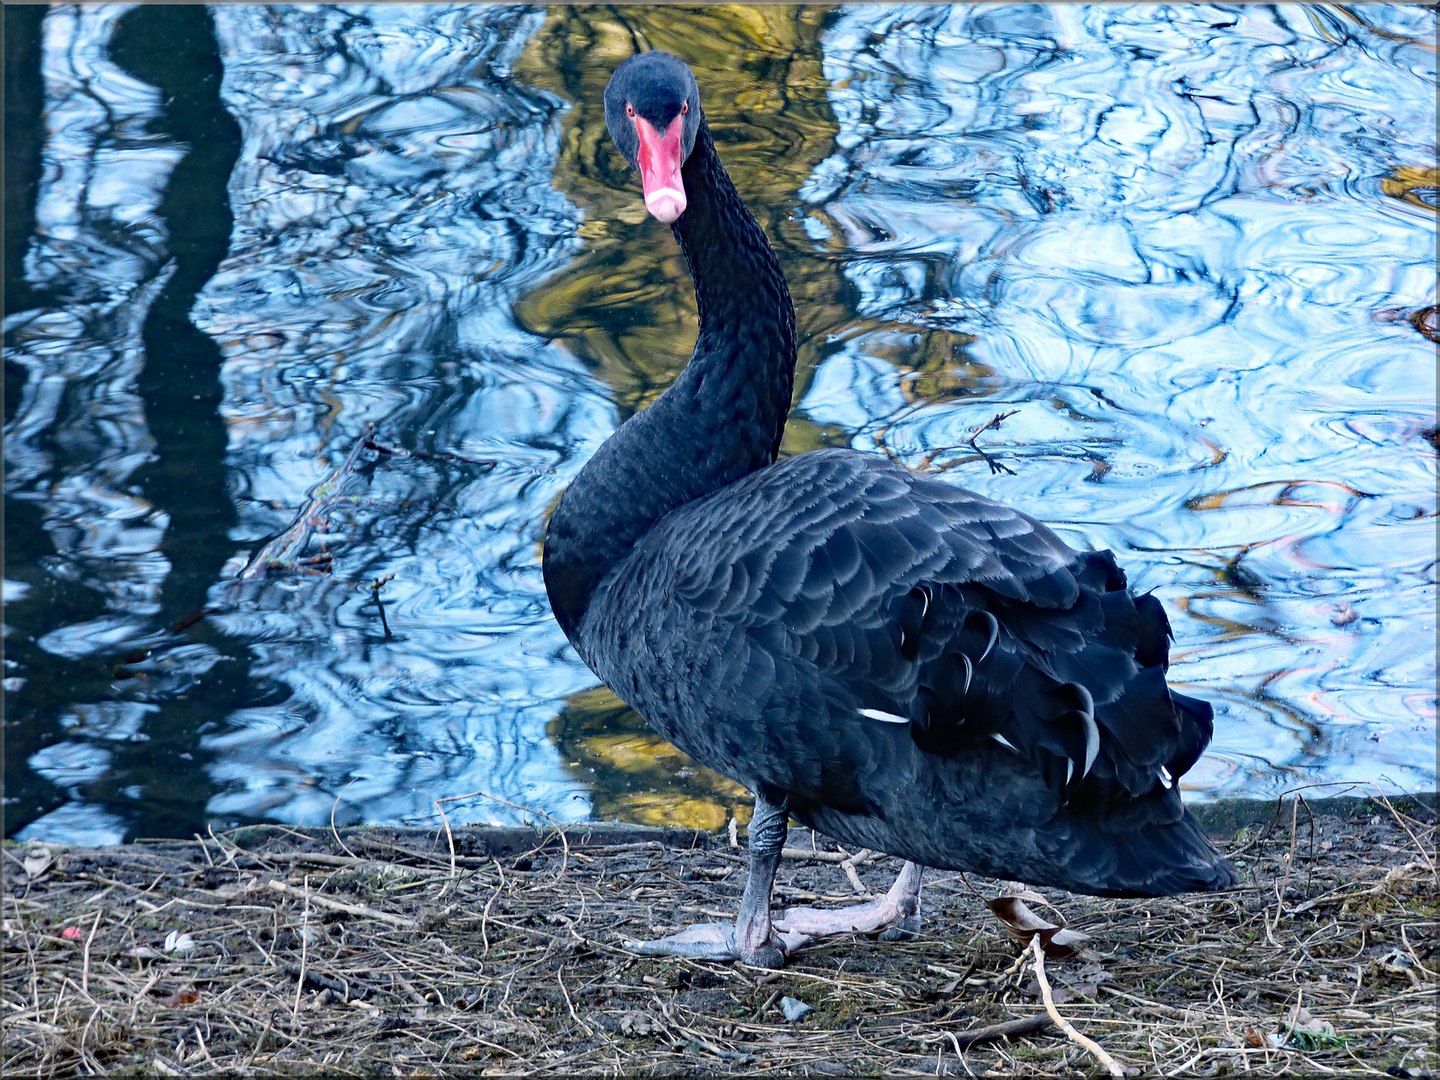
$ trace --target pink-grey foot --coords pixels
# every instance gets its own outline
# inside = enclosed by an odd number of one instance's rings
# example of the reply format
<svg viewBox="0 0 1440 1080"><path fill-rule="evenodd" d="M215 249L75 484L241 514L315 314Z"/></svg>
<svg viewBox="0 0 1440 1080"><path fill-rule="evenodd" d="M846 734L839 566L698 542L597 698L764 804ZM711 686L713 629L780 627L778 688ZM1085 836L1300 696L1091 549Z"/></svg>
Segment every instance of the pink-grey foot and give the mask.
<svg viewBox="0 0 1440 1080"><path fill-rule="evenodd" d="M808 939L846 933L878 933L882 940L904 940L916 936L920 925L920 889L922 872L917 864L907 861L886 895L872 902L844 908L827 910L804 907L788 908L773 921L775 929L784 933L798 933Z"/></svg>
<svg viewBox="0 0 1440 1080"><path fill-rule="evenodd" d="M713 923L692 925L673 935L650 941L624 941L626 950L645 956L671 956L720 961L739 960L757 967L780 968L788 955L818 937L850 932L879 933L883 940L898 940L918 933L921 872L917 865L908 861L886 896L870 903L833 911L801 907L788 909L772 924L770 898L788 826L788 809L785 803L773 804L758 796L749 830L750 868L735 924Z"/></svg>

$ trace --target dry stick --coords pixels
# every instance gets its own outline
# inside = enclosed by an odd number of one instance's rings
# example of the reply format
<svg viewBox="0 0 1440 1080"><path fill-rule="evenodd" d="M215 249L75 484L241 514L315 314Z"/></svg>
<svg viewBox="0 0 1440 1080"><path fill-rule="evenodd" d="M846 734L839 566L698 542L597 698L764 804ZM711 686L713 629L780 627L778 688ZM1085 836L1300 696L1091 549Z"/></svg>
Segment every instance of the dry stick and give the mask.
<svg viewBox="0 0 1440 1080"><path fill-rule="evenodd" d="M566 849L565 862L568 862L568 842L563 835L563 822L544 812L494 796L482 790L477 790L470 793L435 800L434 804L441 817L449 844L451 874L452 880L456 875L456 856L453 839L447 817L440 806L441 803L466 799L478 796L542 817L556 825L561 831L561 837ZM437 901L442 898L450 886L448 882L437 897ZM564 863L562 863L562 875Z"/></svg>
<svg viewBox="0 0 1440 1080"><path fill-rule="evenodd" d="M1338 787L1342 789L1338 794L1343 795L1345 790L1354 788L1371 789L1414 843L1429 867L1433 876L1437 873L1436 865L1423 844L1405 822L1405 816L1399 813L1379 785L1372 782L1339 781L1309 783L1286 789L1278 796L1275 814L1261 836L1239 849L1226 853L1232 859L1243 853L1268 836L1279 816L1286 795L1295 795L1299 792L1315 788Z"/></svg>
<svg viewBox="0 0 1440 1080"><path fill-rule="evenodd" d="M286 961L282 966L286 973L321 990L329 990L343 1001L348 1002L365 997L371 992L367 987L354 988L347 981L334 978L312 970L303 970L300 966Z"/></svg>
<svg viewBox="0 0 1440 1080"><path fill-rule="evenodd" d="M297 1016L302 992L305 982L305 972L307 960L308 926L310 906L309 885L309 874L305 878L305 906L302 914L300 938L302 948L300 966L300 973L296 982L296 990L294 1002L292 1009L292 1015Z"/></svg>
<svg viewBox="0 0 1440 1080"><path fill-rule="evenodd" d="M1436 864L1424 846L1405 822L1404 817L1396 810L1382 790L1377 785L1369 784L1367 786L1374 787L1379 797L1396 821L1415 844L1421 855L1429 867L1432 877L1436 877L1437 871Z"/></svg>
<svg viewBox="0 0 1440 1080"><path fill-rule="evenodd" d="M321 908L341 912L359 917L371 918L386 922L403 929L414 929L416 925L413 920L390 914L362 905L351 905L319 896L309 896L307 902ZM294 889L286 883L278 880L271 880L268 884L272 890L297 898L306 899L306 895Z"/></svg>
<svg viewBox="0 0 1440 1080"><path fill-rule="evenodd" d="M1045 1013L958 1032L944 1032L956 1045L957 1057L960 1049L978 1042L1039 1032L1052 1025L1052 1018Z"/></svg>
<svg viewBox="0 0 1440 1080"><path fill-rule="evenodd" d="M351 779L337 795L330 812L330 825L332 833L337 843L351 858L357 858L340 837L335 824L335 812L340 800L348 789L360 777L356 776Z"/></svg>
<svg viewBox="0 0 1440 1080"><path fill-rule="evenodd" d="M1277 910L1273 928L1267 915L1263 914L1267 942L1277 948L1281 947L1273 936L1273 930L1278 929L1280 921L1283 917L1284 897L1289 884L1293 868L1296 834L1298 830L1298 811L1301 799L1297 793L1292 801L1292 825L1289 850L1287 856L1285 873L1276 890L1277 900Z"/></svg>
<svg viewBox="0 0 1440 1080"><path fill-rule="evenodd" d="M88 983L90 960L90 952L91 946L102 917L103 909L97 909L95 919L84 946L83 955L83 963L81 987L83 993L88 994Z"/></svg>
<svg viewBox="0 0 1440 1080"><path fill-rule="evenodd" d="M846 859L841 864L851 885L859 895L863 897L869 895L869 892L860 880L856 871L856 866L868 861L873 854L870 848L865 848Z"/></svg>
<svg viewBox="0 0 1440 1080"><path fill-rule="evenodd" d="M562 978L562 969L556 971L556 978L570 1014L577 1024L585 1033L587 1037L592 1037L594 1033L593 1029L583 1020L577 1014Z"/></svg>
<svg viewBox="0 0 1440 1080"><path fill-rule="evenodd" d="M239 870L234 861L234 854L232 850L225 847L224 843L215 835L212 822L207 825L207 831L212 840L216 842L222 853L225 857L227 863L238 871Z"/></svg>
<svg viewBox="0 0 1440 1080"><path fill-rule="evenodd" d="M237 575L235 581L262 578L273 564L293 561L308 543L313 531L313 521L342 488L346 480L354 470L360 454L366 447L373 432L373 425L368 425L365 437L355 443L341 464L327 478L310 490L306 504L283 532L265 545Z"/></svg>
<svg viewBox="0 0 1440 1080"><path fill-rule="evenodd" d="M491 906L505 884L503 870L498 860L493 860L499 877L496 887L489 898L482 912L481 928L482 940L482 956L488 955L490 945L488 938L488 922Z"/></svg>
<svg viewBox="0 0 1440 1080"><path fill-rule="evenodd" d="M441 817L449 848L450 860L450 876L438 895L436 900L443 899L457 875L456 855L452 832L446 815L441 807L441 803L456 798L461 798L465 796L459 796L436 800L432 803Z"/></svg>
<svg viewBox="0 0 1440 1080"><path fill-rule="evenodd" d="M417 1006L428 1007L429 1003L422 993L400 973L393 971L390 974L393 983L399 987Z"/></svg>
<svg viewBox="0 0 1440 1080"><path fill-rule="evenodd" d="M1437 977L1437 973L1424 966L1413 946L1409 943L1407 933L1407 924L1403 922L1400 925L1400 934L1402 941L1414 964L1420 971L1425 981L1431 981Z"/></svg>
<svg viewBox="0 0 1440 1080"><path fill-rule="evenodd" d="M212 1057L200 1032L199 1024L194 1025L194 1034L200 1050L209 1064L218 1069L218 1064Z"/></svg>
<svg viewBox="0 0 1440 1080"><path fill-rule="evenodd" d="M843 863L852 856L845 852L826 852L792 848L784 848L781 853L782 858L796 860L804 860L834 863Z"/></svg>
<svg viewBox="0 0 1440 1080"><path fill-rule="evenodd" d="M399 863L313 852L281 852L277 853L247 853L258 860L283 863L311 863L323 866L365 868L395 872L408 876L442 877L446 874L441 870L428 870Z"/></svg>
<svg viewBox="0 0 1440 1080"><path fill-rule="evenodd" d="M1087 1050L1106 1067L1111 1076L1123 1077L1126 1071L1102 1047L1076 1030L1059 1012L1054 1002L1050 986L1044 970L1042 936L1037 933L1032 939L1030 949L1034 955L1034 973L1042 994L1045 1007L1052 1021L1072 1040Z"/></svg>

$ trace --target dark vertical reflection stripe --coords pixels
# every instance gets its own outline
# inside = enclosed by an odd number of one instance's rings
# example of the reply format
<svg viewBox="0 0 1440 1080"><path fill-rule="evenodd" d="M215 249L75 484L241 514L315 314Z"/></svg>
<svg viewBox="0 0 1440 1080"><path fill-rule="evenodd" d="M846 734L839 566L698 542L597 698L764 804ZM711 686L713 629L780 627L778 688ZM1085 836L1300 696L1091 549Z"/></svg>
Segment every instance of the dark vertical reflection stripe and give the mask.
<svg viewBox="0 0 1440 1080"><path fill-rule="evenodd" d="M226 430L221 414L220 349L189 318L196 297L227 253L233 219L226 186L240 149L240 130L220 100L222 69L211 15L201 6L159 5L138 7L119 21L110 48L111 61L160 91L163 108L157 132L188 145L187 153L175 168L157 214L169 231L168 247L175 264L173 274L149 310L142 331L146 362L137 383L155 445L154 458L133 477L150 501L170 514L161 549L170 565L162 593L159 619L172 626L202 609L228 555L235 512L225 481ZM115 769L89 791L92 801L129 802L116 788L135 775L147 775L145 796L131 827L138 835L184 835L203 827L212 786L200 765L200 729L242 695L247 677L243 663L223 662L212 668L188 694L163 697L145 725L148 742L118 746ZM219 640L203 621L185 632L242 661L245 652Z"/></svg>
<svg viewBox="0 0 1440 1080"><path fill-rule="evenodd" d="M44 97L40 65L40 31L46 8L41 5L16 5L3 8L4 50L4 311L6 315L44 302L24 278L23 256L35 226L35 205L43 140L42 117ZM7 425L13 417L25 379L22 369L7 360L5 370L4 418Z"/></svg>
<svg viewBox="0 0 1440 1080"><path fill-rule="evenodd" d="M46 302L24 278L24 254L35 229L35 206L41 163L44 92L41 70L41 28L46 9L43 5L6 5L3 10L4 56L4 313L8 315ZM48 812L64 802L64 794L55 785L27 768L28 758L42 745L51 726L23 722L7 707L5 726L5 788L11 806L22 808L26 819ZM41 524L42 512L39 503L9 499L4 500L4 545L6 562L35 562L52 550ZM23 368L6 357L4 368L4 422L8 426L14 417L26 379ZM13 642L6 642L6 655L35 652L25 631L23 614ZM46 670L75 682L77 673L66 663ZM86 607L99 608L93 595ZM61 586L55 592L81 592Z"/></svg>
<svg viewBox="0 0 1440 1080"><path fill-rule="evenodd" d="M161 549L171 564L163 595L162 617L173 624L202 608L228 554L228 533L236 517L225 479L226 430L219 412L221 351L212 339L195 327L188 317L196 296L226 254L233 220L227 193L228 178L240 151L240 131L220 100L221 65L210 14L200 6L160 5L138 7L119 21L110 51L113 62L162 91L164 134L188 144L189 150L173 172L158 214L167 225L175 272L149 311L143 330L146 362L138 382L150 430L157 443L155 459L134 476L150 500L171 514Z"/></svg>

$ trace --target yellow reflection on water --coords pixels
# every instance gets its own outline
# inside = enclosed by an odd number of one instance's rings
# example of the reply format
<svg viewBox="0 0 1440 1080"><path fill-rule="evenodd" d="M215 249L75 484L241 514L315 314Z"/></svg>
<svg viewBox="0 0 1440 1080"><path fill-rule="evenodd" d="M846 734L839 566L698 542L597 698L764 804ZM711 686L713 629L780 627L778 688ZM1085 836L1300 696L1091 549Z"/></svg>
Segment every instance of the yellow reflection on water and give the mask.
<svg viewBox="0 0 1440 1080"><path fill-rule="evenodd" d="M1436 209L1434 202L1436 189L1440 187L1440 170L1433 166L1401 166L1381 181L1382 190L1388 195L1408 202L1424 210L1432 211ZM1427 193L1431 199L1428 203L1424 197Z"/></svg>
<svg viewBox="0 0 1440 1080"><path fill-rule="evenodd" d="M614 388L623 418L648 402L673 380L690 356L698 326L691 283L671 231L645 214L636 179L605 132L603 89L616 64L634 53L657 47L683 58L694 68L708 121L735 185L777 249L796 303L802 347L797 392L803 393L816 357L807 344L854 317L839 301L844 284L833 260L816 258L816 244L804 233L799 190L816 165L833 151L837 126L829 105L818 40L824 9L804 7L637 7L555 8L516 66L517 77L575 103L566 117L554 182L587 216L579 232L586 242L576 261L518 304L517 315L533 332L563 342ZM803 450L816 439L796 431Z"/></svg>
<svg viewBox="0 0 1440 1080"><path fill-rule="evenodd" d="M663 391L688 362L699 327L692 285L672 231L645 213L637 182L606 132L602 91L614 67L633 53L660 48L686 60L695 72L708 122L737 189L775 247L795 302L799 351L795 397L803 398L818 362L863 335L865 351L891 362L902 374L902 394L917 407L973 390L994 373L964 356L971 337L946 330L899 326L859 315L837 258L844 244L815 239L806 232L806 216L820 216L818 235L838 236L842 230L798 195L817 165L834 152L838 126L830 107L819 39L825 8L771 6L685 7L554 7L515 67L515 77L574 103L565 118L553 182L586 214L579 231L584 243L573 262L516 305L517 318L534 333L562 343L611 386L623 420ZM567 765L592 792L597 818L718 829L733 816L748 823L752 800L742 787L685 757L604 688L573 696L549 730ZM791 416L781 449L786 455L849 442L854 434Z"/></svg>
<svg viewBox="0 0 1440 1080"><path fill-rule="evenodd" d="M548 725L547 734L558 747L568 770L590 788L595 818L658 825L678 825L709 830L722 829L733 816L746 825L751 814L751 796L742 786L695 762L652 731L637 714L602 686L570 697L562 713Z"/></svg>

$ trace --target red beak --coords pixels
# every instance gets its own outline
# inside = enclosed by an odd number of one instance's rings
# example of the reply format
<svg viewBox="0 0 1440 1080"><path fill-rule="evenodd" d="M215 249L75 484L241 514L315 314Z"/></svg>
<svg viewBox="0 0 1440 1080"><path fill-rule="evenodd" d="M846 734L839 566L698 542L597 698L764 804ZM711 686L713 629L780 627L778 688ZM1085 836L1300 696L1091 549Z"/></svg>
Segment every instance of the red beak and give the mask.
<svg viewBox="0 0 1440 1080"><path fill-rule="evenodd" d="M684 118L677 116L662 137L643 117L635 116L634 120L639 143L638 158L645 204L649 212L658 219L668 224L674 222L686 208L687 200L680 171L682 163L681 138Z"/></svg>

